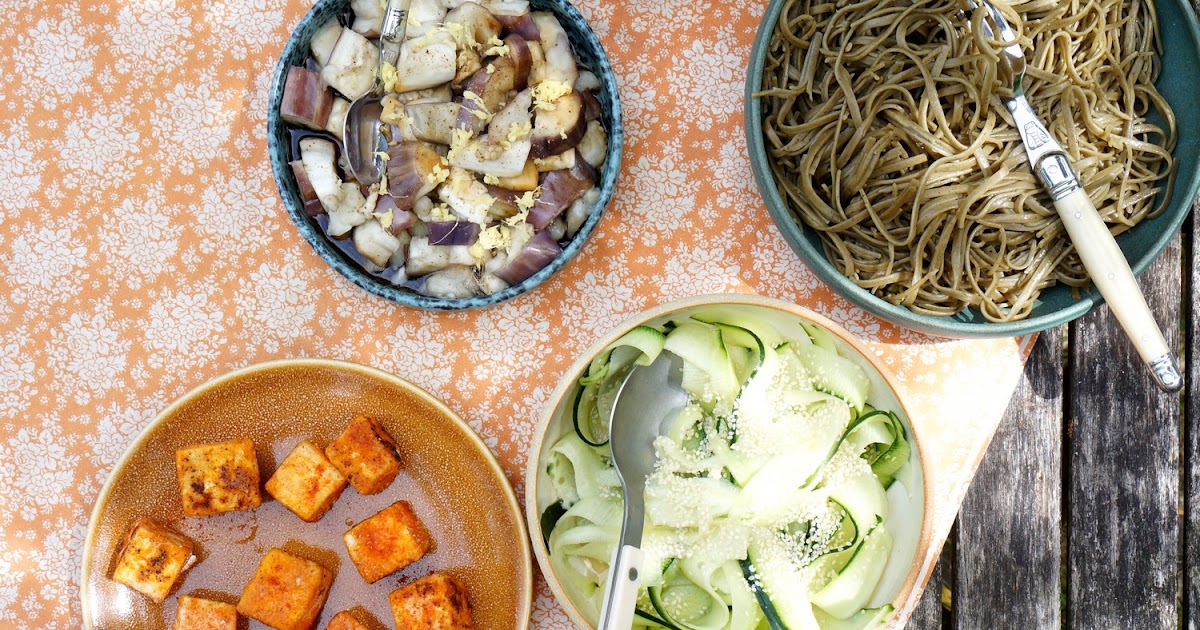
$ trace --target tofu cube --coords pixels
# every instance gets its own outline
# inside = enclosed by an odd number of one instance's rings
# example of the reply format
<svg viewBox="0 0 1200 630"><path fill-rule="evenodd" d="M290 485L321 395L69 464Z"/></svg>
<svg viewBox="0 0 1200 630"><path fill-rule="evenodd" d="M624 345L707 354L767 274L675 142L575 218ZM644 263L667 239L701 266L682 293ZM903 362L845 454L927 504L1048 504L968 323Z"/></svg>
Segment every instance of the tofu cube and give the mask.
<svg viewBox="0 0 1200 630"><path fill-rule="evenodd" d="M132 525L118 553L118 561L112 577L115 581L142 593L157 603L163 602L183 573L197 561L192 542L168 527L150 519L140 519Z"/></svg>
<svg viewBox="0 0 1200 630"><path fill-rule="evenodd" d="M231 604L186 595L178 597L178 606L176 610L175 620L171 630L237 630L237 616L236 607Z"/></svg>
<svg viewBox="0 0 1200 630"><path fill-rule="evenodd" d="M305 440L293 449L265 485L267 492L286 507L306 522L316 522L330 509L347 485L345 477L328 460L322 450L311 441Z"/></svg>
<svg viewBox="0 0 1200 630"><path fill-rule="evenodd" d="M348 480L351 486L360 494L367 495L379 493L390 485L400 471L400 462L397 445L393 439L376 419L365 416L358 416L351 421L342 434L326 447L325 452L328 458Z"/></svg>
<svg viewBox="0 0 1200 630"><path fill-rule="evenodd" d="M333 573L317 563L290 554L273 547L262 559L254 575L244 589L236 608L237 612L279 630L310 630L314 625L328 594L333 578Z"/></svg>
<svg viewBox="0 0 1200 630"><path fill-rule="evenodd" d="M399 501L362 521L342 535L349 554L363 578L369 583L373 583L418 560L429 551L432 541L427 531L406 501Z"/></svg>
<svg viewBox="0 0 1200 630"><path fill-rule="evenodd" d="M391 592L389 598L396 627L405 630L465 630L474 628L465 585L456 578L442 574L435 573Z"/></svg>
<svg viewBox="0 0 1200 630"><path fill-rule="evenodd" d="M188 447L176 451L176 470L181 492L184 513L189 516L201 516L257 508L261 503L259 470L253 442L249 440L239 440L218 444L207 444Z"/></svg>
<svg viewBox="0 0 1200 630"><path fill-rule="evenodd" d="M368 630L368 628L352 616L346 611L341 611L331 619L325 630Z"/></svg>

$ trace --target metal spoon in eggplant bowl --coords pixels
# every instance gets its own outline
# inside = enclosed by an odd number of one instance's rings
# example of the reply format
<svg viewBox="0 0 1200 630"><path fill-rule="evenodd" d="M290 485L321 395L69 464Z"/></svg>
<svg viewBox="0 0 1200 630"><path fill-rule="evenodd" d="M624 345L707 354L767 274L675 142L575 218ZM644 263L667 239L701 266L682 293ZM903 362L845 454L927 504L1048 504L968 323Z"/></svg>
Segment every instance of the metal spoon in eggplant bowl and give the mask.
<svg viewBox="0 0 1200 630"><path fill-rule="evenodd" d="M389 0L384 13L379 44L379 56L375 80L370 91L354 100L348 108L343 131L345 155L350 169L358 181L365 185L374 184L381 179L384 163L379 153L387 151L386 140L380 130L381 102L385 92L382 74L386 65L395 67L400 55L407 25L411 0Z"/></svg>
<svg viewBox="0 0 1200 630"><path fill-rule="evenodd" d="M655 459L654 440L663 434L690 399L682 387L682 360L670 352L663 352L649 365L632 369L619 388L610 419L609 447L614 467L621 482L624 508L620 538L611 563L597 630L626 630L631 626L638 593L639 577L643 556L640 546L644 521L644 496L647 478L654 471Z"/></svg>

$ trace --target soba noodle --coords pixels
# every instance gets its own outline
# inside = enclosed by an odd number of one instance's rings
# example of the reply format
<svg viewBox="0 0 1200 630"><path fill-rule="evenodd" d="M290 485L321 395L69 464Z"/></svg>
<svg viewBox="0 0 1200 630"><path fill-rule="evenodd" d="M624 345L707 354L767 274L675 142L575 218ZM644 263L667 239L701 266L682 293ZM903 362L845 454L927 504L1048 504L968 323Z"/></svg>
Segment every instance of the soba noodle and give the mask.
<svg viewBox="0 0 1200 630"><path fill-rule="evenodd" d="M1046 194L1028 165L1020 139L998 94L994 46L977 27L970 26L953 0L792 0L786 4L771 42L763 79L764 131L776 183L790 208L807 225L819 231L827 254L848 278L886 300L924 314L949 315L974 306L991 322L1026 318L1041 290L1056 283L1082 288L1089 281ZM1172 111L1153 85L1160 68L1157 18L1152 0L1033 1L999 6L1019 34L1027 62L1024 89L1035 111L1067 151L1092 201L1116 234L1164 207L1172 163L1175 126ZM1165 123L1162 127L1147 122L1152 111Z"/></svg>

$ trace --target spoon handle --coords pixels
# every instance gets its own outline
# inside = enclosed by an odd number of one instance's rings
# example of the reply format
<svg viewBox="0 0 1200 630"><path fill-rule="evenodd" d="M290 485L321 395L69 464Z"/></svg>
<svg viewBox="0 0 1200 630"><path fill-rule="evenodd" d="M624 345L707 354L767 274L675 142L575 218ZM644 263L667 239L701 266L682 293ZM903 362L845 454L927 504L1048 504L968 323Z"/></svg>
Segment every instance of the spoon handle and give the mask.
<svg viewBox="0 0 1200 630"><path fill-rule="evenodd" d="M609 572L608 582L603 601L598 630L626 630L631 627L638 594L639 576L643 558L643 550L631 545L623 545L617 548Z"/></svg>
<svg viewBox="0 0 1200 630"><path fill-rule="evenodd" d="M380 67L384 63L395 66L399 57L406 30L411 0L390 0L385 10L383 23L381 29L379 55Z"/></svg>
<svg viewBox="0 0 1200 630"><path fill-rule="evenodd" d="M1054 201L1056 208L1076 250L1095 285L1153 375L1157 384L1163 391L1174 393L1182 388L1183 382L1175 358L1149 308L1126 259L1084 189L1080 187Z"/></svg>

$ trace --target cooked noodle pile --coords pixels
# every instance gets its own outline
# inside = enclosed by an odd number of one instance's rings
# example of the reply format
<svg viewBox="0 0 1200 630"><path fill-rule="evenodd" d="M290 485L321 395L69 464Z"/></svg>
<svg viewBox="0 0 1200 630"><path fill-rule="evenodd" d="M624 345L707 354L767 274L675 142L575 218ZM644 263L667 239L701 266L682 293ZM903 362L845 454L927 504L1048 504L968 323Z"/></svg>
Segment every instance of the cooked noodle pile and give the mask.
<svg viewBox="0 0 1200 630"><path fill-rule="evenodd" d="M953 0L793 0L785 6L771 43L763 79L764 131L775 179L789 207L804 223L820 232L827 254L847 277L888 301L924 314L949 315L973 306L992 322L1026 318L1041 291L1057 282L1080 288L1089 282L1047 194L1028 165L1020 139L999 96L994 43L977 28L983 11L976 11L972 29ZM1025 89L1031 105L1070 156L1087 192L1115 234L1162 209L1173 166L1170 152L1175 140L1174 115L1154 86L1160 68L1157 18L1152 0L1096 0L1092 2L1036 0L1007 6L997 3L1019 34L1027 62ZM1161 127L1146 121L1150 111L1166 123Z"/></svg>

